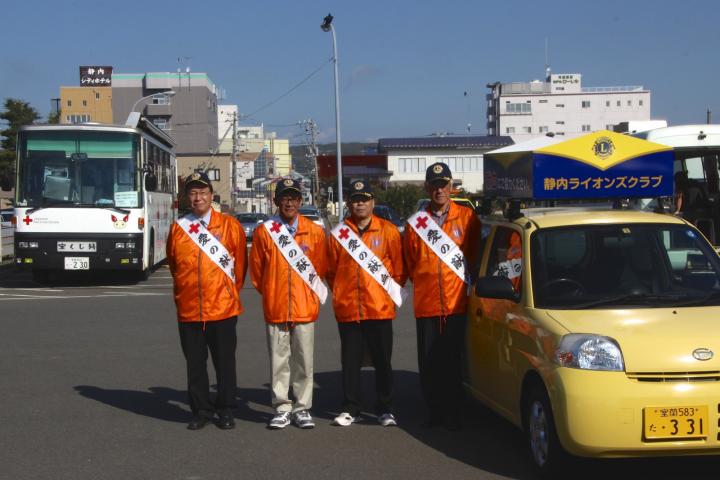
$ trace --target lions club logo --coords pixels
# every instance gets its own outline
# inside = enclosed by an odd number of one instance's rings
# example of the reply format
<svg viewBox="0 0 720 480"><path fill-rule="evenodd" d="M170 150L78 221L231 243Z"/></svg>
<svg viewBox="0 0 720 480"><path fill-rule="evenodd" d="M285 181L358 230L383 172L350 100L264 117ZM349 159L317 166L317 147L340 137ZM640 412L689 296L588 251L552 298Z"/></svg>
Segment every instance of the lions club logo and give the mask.
<svg viewBox="0 0 720 480"><path fill-rule="evenodd" d="M441 174L443 169L442 166L438 164L433 167L433 172L436 174Z"/></svg>
<svg viewBox="0 0 720 480"><path fill-rule="evenodd" d="M285 179L283 183L285 187L289 187L293 186L293 181L290 179Z"/></svg>
<svg viewBox="0 0 720 480"><path fill-rule="evenodd" d="M607 137L599 137L594 143L592 148L593 148L594 155L602 159L605 159L609 157L614 153L615 147L611 139Z"/></svg>
<svg viewBox="0 0 720 480"><path fill-rule="evenodd" d="M358 190L362 190L364 187L364 183L362 182L356 182L354 185L354 189L360 191Z"/></svg>

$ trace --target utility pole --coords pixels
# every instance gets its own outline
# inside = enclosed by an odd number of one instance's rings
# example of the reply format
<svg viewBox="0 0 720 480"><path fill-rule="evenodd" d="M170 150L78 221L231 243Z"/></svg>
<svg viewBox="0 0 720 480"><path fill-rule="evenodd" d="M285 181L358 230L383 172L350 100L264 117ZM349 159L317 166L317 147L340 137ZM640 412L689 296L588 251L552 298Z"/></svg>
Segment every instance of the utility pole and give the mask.
<svg viewBox="0 0 720 480"><path fill-rule="evenodd" d="M231 178L231 191L232 211L235 212L237 207L237 134L237 112L233 112L232 127L232 155L231 160L232 164L231 169L232 173Z"/></svg>
<svg viewBox="0 0 720 480"><path fill-rule="evenodd" d="M311 159L313 163L314 175L314 196L313 200L315 205L319 208L320 198L320 189L318 167L317 160L318 152L318 148L316 144L317 126L316 122L310 118L300 122L304 126L306 134L308 138L306 158Z"/></svg>

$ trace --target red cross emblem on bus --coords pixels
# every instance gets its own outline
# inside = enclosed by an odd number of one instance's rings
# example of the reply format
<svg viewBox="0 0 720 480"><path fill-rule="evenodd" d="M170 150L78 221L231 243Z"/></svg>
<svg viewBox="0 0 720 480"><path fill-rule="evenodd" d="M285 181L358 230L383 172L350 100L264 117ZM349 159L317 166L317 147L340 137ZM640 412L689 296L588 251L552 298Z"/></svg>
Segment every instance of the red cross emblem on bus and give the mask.
<svg viewBox="0 0 720 480"><path fill-rule="evenodd" d="M26 216L23 220L24 223L29 226L29 225L33 220L28 216L30 215L26 215Z"/></svg>
<svg viewBox="0 0 720 480"><path fill-rule="evenodd" d="M270 231L275 233L279 233L280 231L281 224L273 221L272 224L272 228L271 226Z"/></svg>
<svg viewBox="0 0 720 480"><path fill-rule="evenodd" d="M343 228L339 230L339 234L340 233L339 237L341 240L349 238L349 229L347 228Z"/></svg>
<svg viewBox="0 0 720 480"><path fill-rule="evenodd" d="M426 216L422 217L418 217L417 220L416 228L418 229L423 228L427 228L427 223L428 217Z"/></svg>
<svg viewBox="0 0 720 480"><path fill-rule="evenodd" d="M195 224L191 224L190 227L189 233L199 233L199 229L200 225L199 223L193 223Z"/></svg>

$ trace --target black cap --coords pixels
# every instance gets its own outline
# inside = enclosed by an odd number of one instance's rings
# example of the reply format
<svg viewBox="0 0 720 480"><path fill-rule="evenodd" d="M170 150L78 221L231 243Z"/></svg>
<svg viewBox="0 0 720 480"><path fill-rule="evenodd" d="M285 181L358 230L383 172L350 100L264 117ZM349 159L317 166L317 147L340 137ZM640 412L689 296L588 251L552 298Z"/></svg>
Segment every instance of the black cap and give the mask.
<svg viewBox="0 0 720 480"><path fill-rule="evenodd" d="M289 178L285 178L279 180L276 185L275 194L275 198L278 198L284 195L298 196L301 195L301 186L299 181Z"/></svg>
<svg viewBox="0 0 720 480"><path fill-rule="evenodd" d="M441 180L447 182L452 180L452 175L450 169L447 164L438 162L429 166L426 171L426 182L431 183L435 181Z"/></svg>
<svg viewBox="0 0 720 480"><path fill-rule="evenodd" d="M213 188L210 180L206 173L200 172L196 172L186 177L185 182L185 191L187 191L193 187L209 187L212 192Z"/></svg>
<svg viewBox="0 0 720 480"><path fill-rule="evenodd" d="M349 198L351 199L354 197L361 197L365 198L370 199L374 198L369 182L366 180L356 180L351 183L349 191Z"/></svg>

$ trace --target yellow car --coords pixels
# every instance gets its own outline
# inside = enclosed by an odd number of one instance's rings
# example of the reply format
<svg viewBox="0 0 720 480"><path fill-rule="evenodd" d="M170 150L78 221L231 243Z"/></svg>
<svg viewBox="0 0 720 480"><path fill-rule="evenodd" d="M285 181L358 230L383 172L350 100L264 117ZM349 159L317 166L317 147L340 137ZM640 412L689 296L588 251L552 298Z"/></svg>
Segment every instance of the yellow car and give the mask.
<svg viewBox="0 0 720 480"><path fill-rule="evenodd" d="M467 386L474 397L524 430L534 464L542 476L556 471L570 455L593 457L615 457L720 454L720 258L699 231L682 219L665 214L597 208L525 209L514 221L501 217L484 218L480 272L468 309L467 346Z"/></svg>

